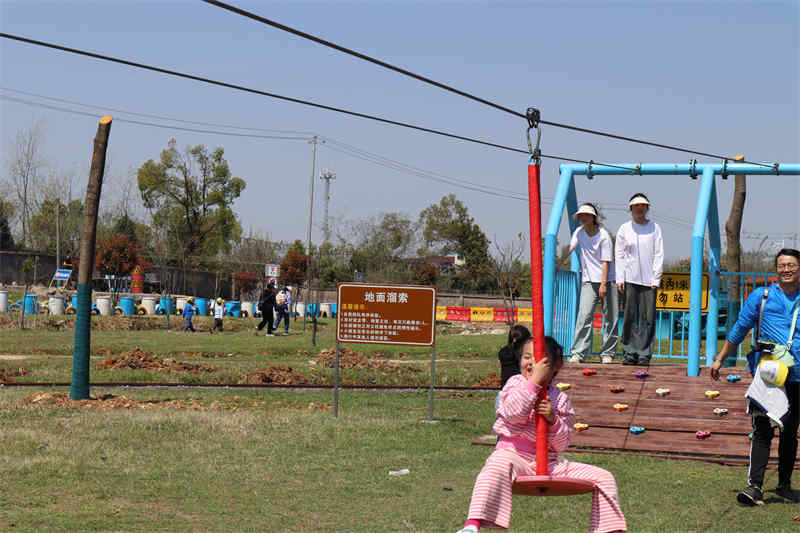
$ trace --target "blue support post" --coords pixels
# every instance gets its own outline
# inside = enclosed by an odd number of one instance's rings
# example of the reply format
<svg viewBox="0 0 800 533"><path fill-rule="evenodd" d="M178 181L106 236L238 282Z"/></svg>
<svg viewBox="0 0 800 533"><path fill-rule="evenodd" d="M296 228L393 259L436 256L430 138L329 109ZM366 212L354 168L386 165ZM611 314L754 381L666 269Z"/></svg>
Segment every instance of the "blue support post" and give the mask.
<svg viewBox="0 0 800 533"><path fill-rule="evenodd" d="M544 332L546 336L552 335L554 318L554 297L556 252L557 234L571 185L574 192L573 176L573 167L569 165L561 165L559 182L557 186L552 208L548 221L545 239L545 255L543 263L543 312Z"/></svg>
<svg viewBox="0 0 800 533"><path fill-rule="evenodd" d="M579 224L572 216L578 209L575 181L574 178L570 180L567 196L567 220L570 230L570 235L576 230ZM571 254L570 263L570 269L575 272L577 272L581 269L580 256L577 249Z"/></svg>
<svg viewBox="0 0 800 533"><path fill-rule="evenodd" d="M721 249L716 187L716 182L712 179L712 190L710 198L708 225L709 239L709 297L706 330L706 366L711 366L716 356L719 306L719 273L721 261Z"/></svg>
<svg viewBox="0 0 800 533"><path fill-rule="evenodd" d="M714 177L714 169L706 166L702 171L702 180L698 199L692 235L691 248L690 293L690 316L687 371L687 376L699 376L699 359L701 336L702 279L703 269L703 254L705 231L707 225L710 200L713 191Z"/></svg>

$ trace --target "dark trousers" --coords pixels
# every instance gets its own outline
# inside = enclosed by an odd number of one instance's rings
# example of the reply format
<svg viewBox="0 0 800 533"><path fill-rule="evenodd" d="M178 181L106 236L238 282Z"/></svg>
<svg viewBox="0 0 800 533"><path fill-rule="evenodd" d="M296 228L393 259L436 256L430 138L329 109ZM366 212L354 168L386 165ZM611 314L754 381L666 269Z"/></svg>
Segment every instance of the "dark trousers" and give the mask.
<svg viewBox="0 0 800 533"><path fill-rule="evenodd" d="M213 334L213 331L218 330L221 332L223 331L223 320L219 318L215 318L214 321L214 325L211 331Z"/></svg>
<svg viewBox="0 0 800 533"><path fill-rule="evenodd" d="M628 283L625 283L625 303L623 327L621 342L622 349L626 357L648 361L652 354L652 347L655 331L655 312L657 291L651 287Z"/></svg>
<svg viewBox="0 0 800 533"><path fill-rule="evenodd" d="M778 485L789 486L793 472L798 445L797 436L800 419L800 383L786 381L785 388L789 404L789 416L779 437L779 452ZM766 416L752 416L753 435L750 451L750 461L748 473L748 484L753 486L762 487L765 471L769 459L771 442L774 435L774 429Z"/></svg>
<svg viewBox="0 0 800 533"><path fill-rule="evenodd" d="M274 323L273 329L278 329L282 319L285 320L284 327L285 332L288 333L289 327L289 312L287 306L283 306L282 308L278 310L277 317Z"/></svg>
<svg viewBox="0 0 800 533"><path fill-rule="evenodd" d="M262 306L261 310L262 316L262 321L258 324L257 329L259 332L263 329L266 324L267 327L267 333L272 334L274 329L273 325L274 321L274 314L272 306L267 306ZM263 308L267 307L267 309Z"/></svg>

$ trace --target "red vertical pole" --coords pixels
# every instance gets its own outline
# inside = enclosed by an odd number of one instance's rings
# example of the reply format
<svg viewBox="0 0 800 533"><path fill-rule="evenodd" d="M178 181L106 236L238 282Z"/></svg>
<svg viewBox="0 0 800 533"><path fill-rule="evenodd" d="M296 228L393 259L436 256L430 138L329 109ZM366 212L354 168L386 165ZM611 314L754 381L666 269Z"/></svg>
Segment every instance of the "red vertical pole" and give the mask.
<svg viewBox="0 0 800 533"><path fill-rule="evenodd" d="M540 165L538 161L529 163L528 172L529 212L531 259L531 280L532 330L534 359L538 362L545 356L545 348L543 314L543 294L542 283L543 275L540 182ZM544 417L535 414L536 430L536 475L548 475L548 424ZM539 394L539 399L546 398L546 387L542 387Z"/></svg>

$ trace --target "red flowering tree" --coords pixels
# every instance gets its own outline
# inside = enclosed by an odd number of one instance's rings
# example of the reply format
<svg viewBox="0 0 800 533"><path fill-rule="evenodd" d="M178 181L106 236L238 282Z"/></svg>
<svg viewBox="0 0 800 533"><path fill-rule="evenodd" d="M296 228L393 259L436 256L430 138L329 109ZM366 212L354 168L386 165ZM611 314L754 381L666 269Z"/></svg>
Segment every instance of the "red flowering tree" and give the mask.
<svg viewBox="0 0 800 533"><path fill-rule="evenodd" d="M102 274L114 277L108 281L112 294L113 306L116 307L121 278L130 275L136 266L147 262L140 259L137 247L130 241L127 235L117 234L98 242L95 260L95 269Z"/></svg>
<svg viewBox="0 0 800 533"><path fill-rule="evenodd" d="M236 273L232 276L233 282L238 294L241 296L247 293L252 297L252 293L257 287L257 285L260 280L260 275L246 271Z"/></svg>

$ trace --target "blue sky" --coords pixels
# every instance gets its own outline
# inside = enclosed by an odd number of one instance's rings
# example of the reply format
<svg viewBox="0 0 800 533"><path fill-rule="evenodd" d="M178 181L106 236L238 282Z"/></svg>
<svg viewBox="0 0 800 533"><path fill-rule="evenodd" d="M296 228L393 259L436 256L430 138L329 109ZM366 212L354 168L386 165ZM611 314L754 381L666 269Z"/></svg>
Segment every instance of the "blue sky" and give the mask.
<svg viewBox="0 0 800 533"><path fill-rule="evenodd" d="M535 105L544 119L726 155L744 153L750 161L800 163L800 2L328 2L231 2L243 8L520 111ZM160 2L81 1L49 2L1 0L1 31L36 39L518 147L525 148L524 120L198 1ZM309 131L412 166L489 187L526 192L526 155L502 151L7 40L0 39L1 87L52 98L179 119L274 130ZM312 147L305 141L255 139L154 128L115 121L108 149L112 160L105 202L113 202L117 184L133 176L143 161L157 157L171 136L181 145L222 146L233 173L247 181L247 189L235 206L244 226L279 240L305 239ZM451 191L461 199L490 239L501 244L528 230L526 203L442 184L360 160L321 144L317 154L316 174L327 168L336 172L329 211L335 220L360 218L397 210L413 216ZM611 177L577 181L578 200L599 202L612 232L630 216L620 208L635 191L647 192L653 202L652 219L662 224L668 258L687 257L699 183L684 177ZM97 119L0 99L4 172L10 143L17 131L42 119L45 133L45 153L55 169L76 174L74 190L83 193ZM749 177L744 230L778 239L800 230L800 180L796 177ZM546 153L602 162L688 162L693 156L544 126L541 149ZM559 161L543 161L542 197L553 198ZM103 111L2 90L0 95L98 114ZM323 207L320 180L316 178L313 241L320 242ZM722 223L728 214L734 180L717 182ZM113 116L175 125L180 123L110 112ZM756 248L760 241L746 238L745 248ZM568 239L564 221L560 243ZM204 129L242 132L218 127Z"/></svg>

